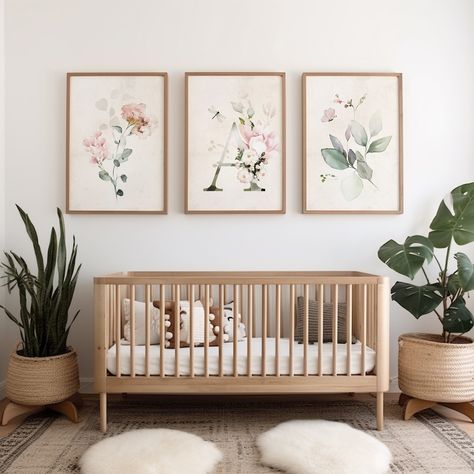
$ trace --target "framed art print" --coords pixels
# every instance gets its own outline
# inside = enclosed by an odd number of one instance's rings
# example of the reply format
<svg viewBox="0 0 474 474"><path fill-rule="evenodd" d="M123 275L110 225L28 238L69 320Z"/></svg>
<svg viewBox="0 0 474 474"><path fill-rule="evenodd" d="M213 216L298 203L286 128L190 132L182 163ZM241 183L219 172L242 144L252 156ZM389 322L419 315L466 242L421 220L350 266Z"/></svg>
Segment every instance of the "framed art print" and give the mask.
<svg viewBox="0 0 474 474"><path fill-rule="evenodd" d="M167 212L167 73L67 73L67 213L152 213L163 214Z"/></svg>
<svg viewBox="0 0 474 474"><path fill-rule="evenodd" d="M303 98L303 213L379 213L394 214L403 212L402 122L402 75L397 73L305 73L302 78Z"/></svg>
<svg viewBox="0 0 474 474"><path fill-rule="evenodd" d="M285 213L285 73L186 73L186 142L185 213Z"/></svg>

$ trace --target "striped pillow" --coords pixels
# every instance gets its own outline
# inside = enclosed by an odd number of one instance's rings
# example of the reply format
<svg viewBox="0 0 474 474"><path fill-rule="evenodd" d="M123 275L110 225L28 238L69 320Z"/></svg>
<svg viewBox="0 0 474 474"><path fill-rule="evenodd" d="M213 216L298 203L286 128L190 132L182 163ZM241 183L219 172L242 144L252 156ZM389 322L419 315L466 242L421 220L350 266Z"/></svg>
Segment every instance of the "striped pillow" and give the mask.
<svg viewBox="0 0 474 474"><path fill-rule="evenodd" d="M308 300L308 343L318 343L318 314L319 310L317 300ZM295 340L300 343L304 343L304 310L305 299L302 295L297 298L296 311L296 319ZM323 303L323 342L332 342L332 332L333 328L332 319L333 303ZM338 343L346 343L346 303L338 303ZM356 339L352 337L352 343L356 343Z"/></svg>

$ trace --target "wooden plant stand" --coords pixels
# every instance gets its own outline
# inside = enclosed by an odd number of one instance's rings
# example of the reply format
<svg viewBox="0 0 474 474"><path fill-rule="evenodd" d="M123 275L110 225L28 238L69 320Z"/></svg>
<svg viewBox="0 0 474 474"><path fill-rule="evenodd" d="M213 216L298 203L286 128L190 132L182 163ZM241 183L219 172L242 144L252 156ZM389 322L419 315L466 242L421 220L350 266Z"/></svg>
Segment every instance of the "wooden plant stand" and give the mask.
<svg viewBox="0 0 474 474"><path fill-rule="evenodd" d="M423 410L435 407L436 405L443 406L458 412L468 417L474 423L474 405L469 402L452 403L442 402L437 402L415 398L402 393L400 394L399 401L399 405L405 408L403 414L404 420L408 420L417 413Z"/></svg>
<svg viewBox="0 0 474 474"><path fill-rule="evenodd" d="M21 415L29 415L44 410L48 409L64 415L72 422L77 423L78 419L77 407L82 406L82 400L79 394L77 393L67 399L58 403L46 405L23 405L15 403L7 399L1 418L1 425L3 426L8 424L13 419Z"/></svg>

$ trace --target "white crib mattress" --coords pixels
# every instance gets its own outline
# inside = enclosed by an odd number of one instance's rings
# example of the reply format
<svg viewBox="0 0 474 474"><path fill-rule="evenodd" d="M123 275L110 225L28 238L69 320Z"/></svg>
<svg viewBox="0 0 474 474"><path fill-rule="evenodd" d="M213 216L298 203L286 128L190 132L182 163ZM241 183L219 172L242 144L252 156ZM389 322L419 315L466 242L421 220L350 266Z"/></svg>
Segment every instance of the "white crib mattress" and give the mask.
<svg viewBox="0 0 474 474"><path fill-rule="evenodd" d="M252 375L262 375L262 338L252 338ZM280 375L286 375L290 374L289 339L281 338L279 354L280 362ZM275 375L275 338L266 338L266 375ZM351 345L351 375L361 374L362 369L361 358L362 344L358 341ZM295 375L304 375L304 344L294 343L293 371ZM238 342L237 355L237 366L239 375L247 375L247 339ZM131 371L130 345L120 344L120 371L122 375L129 375ZM225 375L233 375L233 343L224 343L223 348L223 371ZM160 375L160 345L151 345L149 353L150 375ZM347 344L337 344L337 375L347 374ZM308 345L308 374L313 375L318 375L318 344ZM208 369L210 375L219 375L219 347L208 347ZM333 374L332 353L332 343L324 343L323 348L323 357L322 366L323 374L329 375ZM190 348L179 348L179 359L180 375L185 376L190 375ZM205 370L204 353L204 347L194 347L194 375L204 375ZM135 375L145 375L145 346L135 346ZM164 365L165 375L175 376L175 349L164 349ZM108 350L107 359L107 368L110 373L116 375L116 344ZM365 365L366 373L370 372L375 366L376 355L373 349L366 347L365 356Z"/></svg>

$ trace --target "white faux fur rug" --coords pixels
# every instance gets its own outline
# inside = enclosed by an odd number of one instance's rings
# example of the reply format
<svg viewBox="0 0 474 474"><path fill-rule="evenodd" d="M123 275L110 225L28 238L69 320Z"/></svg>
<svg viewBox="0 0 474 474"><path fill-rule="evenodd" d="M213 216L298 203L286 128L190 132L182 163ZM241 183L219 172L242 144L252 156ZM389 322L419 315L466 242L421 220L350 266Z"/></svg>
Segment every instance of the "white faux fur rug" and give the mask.
<svg viewBox="0 0 474 474"><path fill-rule="evenodd" d="M282 423L259 436L257 442L261 455L261 463L279 469L291 474L312 474L316 473L333 474L384 474L388 472L391 460L391 452L382 442L363 432L355 429L346 424L332 421L312 420L296 420Z"/></svg>
<svg viewBox="0 0 474 474"><path fill-rule="evenodd" d="M89 448L80 459L81 473L86 474L188 474L209 474L222 458L222 453L212 442L208 442L193 434L171 429L141 429L131 431L102 440Z"/></svg>

